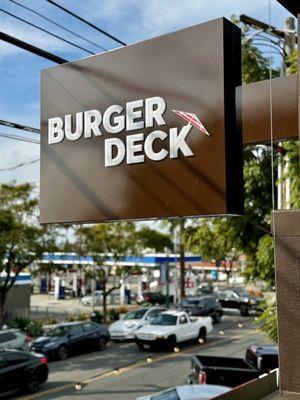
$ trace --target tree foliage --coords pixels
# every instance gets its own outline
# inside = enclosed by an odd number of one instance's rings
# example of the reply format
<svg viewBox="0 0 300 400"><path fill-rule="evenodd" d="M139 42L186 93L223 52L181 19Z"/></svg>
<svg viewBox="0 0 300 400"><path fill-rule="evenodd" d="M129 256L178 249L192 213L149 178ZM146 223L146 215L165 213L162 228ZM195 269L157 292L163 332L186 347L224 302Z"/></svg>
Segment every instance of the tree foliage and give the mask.
<svg viewBox="0 0 300 400"><path fill-rule="evenodd" d="M170 235L153 229L148 226L142 226L137 232L137 240L139 241L139 245L144 249L151 249L155 251L156 252L164 252L165 248L172 249L172 241Z"/></svg>
<svg viewBox="0 0 300 400"><path fill-rule="evenodd" d="M12 288L19 274L28 267L35 261L39 259L45 250L49 251L55 247L55 234L52 228L41 227L38 223L37 214L37 199L33 197L32 193L33 185L26 183L17 185L13 183L0 185L0 271L1 275L0 282L0 324L3 323L4 315L4 308L8 291Z"/></svg>

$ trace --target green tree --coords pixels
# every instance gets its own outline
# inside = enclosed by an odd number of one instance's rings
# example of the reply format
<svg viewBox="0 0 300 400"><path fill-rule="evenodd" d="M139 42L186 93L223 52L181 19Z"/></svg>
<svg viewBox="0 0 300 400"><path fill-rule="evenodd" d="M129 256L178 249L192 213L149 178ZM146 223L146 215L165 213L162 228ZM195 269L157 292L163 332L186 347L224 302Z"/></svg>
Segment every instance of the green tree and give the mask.
<svg viewBox="0 0 300 400"><path fill-rule="evenodd" d="M155 250L157 252L162 252L166 249L164 248L172 249L172 242L170 234L163 233L147 226L142 226L136 233L137 239L140 243L141 248L145 249L147 248Z"/></svg>
<svg viewBox="0 0 300 400"><path fill-rule="evenodd" d="M77 243L77 247L79 254L86 255L92 255L96 265L92 270L87 271L87 277L97 280L101 285L103 297L103 310L104 320L106 320L107 314L107 299L108 295L121 286L120 282L120 278L125 279L130 273L130 269L117 266L117 261L123 261L127 255L139 255L139 244L138 237L135 226L132 222L117 222L115 223L99 224L89 227L85 226L79 227L76 231ZM106 263L111 257L116 264L110 265Z"/></svg>
<svg viewBox="0 0 300 400"><path fill-rule="evenodd" d="M42 227L38 224L37 213L38 200L32 196L33 185L27 183L21 184L0 184L0 290L0 326L4 321L5 305L8 293L15 283L18 276L22 271L29 267L32 263L40 258L45 249L50 250L55 246L55 234L52 228Z"/></svg>

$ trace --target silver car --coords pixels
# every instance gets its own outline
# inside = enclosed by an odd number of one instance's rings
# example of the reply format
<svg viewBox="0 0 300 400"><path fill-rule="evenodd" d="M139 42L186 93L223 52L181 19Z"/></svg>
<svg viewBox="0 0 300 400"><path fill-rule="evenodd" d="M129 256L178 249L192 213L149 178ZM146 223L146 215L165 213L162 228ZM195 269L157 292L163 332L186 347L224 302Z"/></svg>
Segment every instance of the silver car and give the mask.
<svg viewBox="0 0 300 400"><path fill-rule="evenodd" d="M117 321L110 325L109 330L110 336L113 341L126 340L130 340L135 339L135 335L137 330L143 326L148 324L161 313L166 309L159 307L153 307L147 308L143 307L130 311L126 314L122 320Z"/></svg>
<svg viewBox="0 0 300 400"><path fill-rule="evenodd" d="M22 350L26 351L29 350L29 344L30 338L24 334L22 333L17 329L6 329L0 331L0 349L15 349Z"/></svg>

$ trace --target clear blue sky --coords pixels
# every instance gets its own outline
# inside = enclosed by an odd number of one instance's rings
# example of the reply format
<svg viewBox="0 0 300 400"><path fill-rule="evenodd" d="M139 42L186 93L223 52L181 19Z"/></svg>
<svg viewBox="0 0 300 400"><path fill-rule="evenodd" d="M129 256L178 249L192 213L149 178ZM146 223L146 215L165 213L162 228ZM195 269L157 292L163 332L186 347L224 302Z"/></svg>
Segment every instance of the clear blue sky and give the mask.
<svg viewBox="0 0 300 400"><path fill-rule="evenodd" d="M122 0L86 0L82 1L66 0L56 0L62 5L68 8L129 44L133 43L219 17L224 16L228 18L233 14L239 15L243 13L269 23L268 0ZM55 65L51 62L6 43L0 42L0 119L12 121L33 126L39 127L40 111L40 70ZM13 141L8 139L0 138L0 182L8 181L14 179L21 181L39 182L39 162L10 172L1 172L1 169L39 158L39 145ZM86 56L84 52L70 46L0 12L0 31L4 32L70 60L74 60ZM35 10L109 49L117 48L118 44L97 32L50 4L45 0L16 0ZM65 32L50 23L12 3L8 0L0 0L0 7L81 45L97 52L95 48ZM285 18L290 15L275 0L271 0L272 25L283 27ZM13 133L18 133L18 131L0 126L0 132ZM31 138L35 135L26 134Z"/></svg>

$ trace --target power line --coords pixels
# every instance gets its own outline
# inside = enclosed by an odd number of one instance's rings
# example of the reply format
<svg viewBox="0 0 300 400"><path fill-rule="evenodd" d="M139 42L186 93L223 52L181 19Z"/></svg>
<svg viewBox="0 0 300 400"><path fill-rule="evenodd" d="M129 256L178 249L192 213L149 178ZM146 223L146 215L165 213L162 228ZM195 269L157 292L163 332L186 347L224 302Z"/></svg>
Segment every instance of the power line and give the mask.
<svg viewBox="0 0 300 400"><path fill-rule="evenodd" d="M40 158L39 158L37 159L36 159L26 162L21 163L11 167L5 168L0 169L0 172L12 171L24 166L30 165L40 161Z"/></svg>
<svg viewBox="0 0 300 400"><path fill-rule="evenodd" d="M95 53L83 47L72 42L41 27L35 24L31 23L31 22L20 17L1 8L0 7L0 11L18 20L43 32L48 34L53 37L81 50L86 52L87 53L94 55Z"/></svg>
<svg viewBox="0 0 300 400"><path fill-rule="evenodd" d="M36 144L40 144L40 142L39 141L34 139L26 138L19 136L15 135L7 134L0 132L0 137L8 138L9 139L22 141Z"/></svg>
<svg viewBox="0 0 300 400"><path fill-rule="evenodd" d="M63 64L69 61L58 56L39 48L28 43L20 40L3 32L0 31L0 40L2 40L21 48L32 53L44 58L59 64Z"/></svg>
<svg viewBox="0 0 300 400"><path fill-rule="evenodd" d="M12 128L19 129L25 131L27 131L33 133L40 134L40 130L37 128L26 126L21 124L8 121L2 120L0 120L0 125L1 125Z"/></svg>
<svg viewBox="0 0 300 400"><path fill-rule="evenodd" d="M94 42L67 28L42 14L31 8L22 4L15 0L8 0L15 4L37 15L47 21L58 27L63 30L79 38L96 47L102 50L107 51L107 49Z"/></svg>
<svg viewBox="0 0 300 400"><path fill-rule="evenodd" d="M76 18L82 22L88 25L96 30L101 33L114 40L120 44L124 46L128 45L114 36L105 31L97 26L81 17L68 9L64 7L52 0L45 0L48 2L57 7Z"/></svg>

